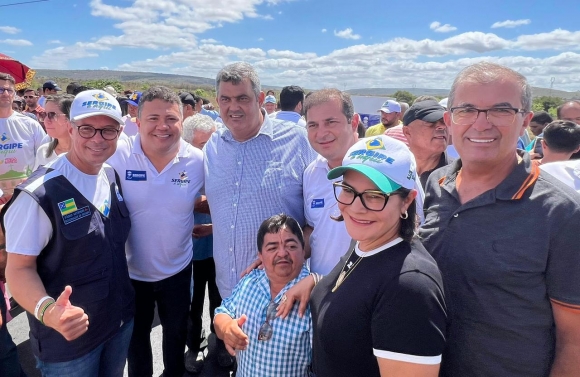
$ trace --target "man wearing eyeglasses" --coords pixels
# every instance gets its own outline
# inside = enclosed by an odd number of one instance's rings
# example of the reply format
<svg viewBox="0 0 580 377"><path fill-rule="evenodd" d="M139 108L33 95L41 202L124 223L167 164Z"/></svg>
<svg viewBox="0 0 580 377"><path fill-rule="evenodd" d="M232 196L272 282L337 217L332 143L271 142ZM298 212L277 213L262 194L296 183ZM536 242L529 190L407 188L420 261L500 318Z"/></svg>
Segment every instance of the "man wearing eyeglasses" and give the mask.
<svg viewBox="0 0 580 377"><path fill-rule="evenodd" d="M402 131L407 139L408 145L416 160L417 164L417 172L422 186L424 189L429 176L434 170L449 164L452 160L448 158L446 151L449 139L448 129L444 122L443 117L445 110L437 101L429 100L415 102L404 114Z"/></svg>
<svg viewBox="0 0 580 377"><path fill-rule="evenodd" d="M580 257L577 234L580 227L580 198L576 192L540 170L526 152L518 153L516 143L531 121L531 88L524 76L506 67L491 63L483 62L465 68L455 79L449 95L449 110L443 115L461 159L432 173L427 184L425 206L426 220L419 233L425 246L434 256L442 273L449 319L446 350L442 356L441 376L580 376Z"/></svg>
<svg viewBox="0 0 580 377"><path fill-rule="evenodd" d="M285 292L296 283L310 274L304 263L304 240L301 228L297 221L284 213L269 218L262 223L258 231L257 241L258 257L265 268L252 270L235 287L231 296L224 299L221 306L216 309L214 323L217 336L224 341L229 352L237 358L238 364L237 377L269 377L273 376L296 377L306 376L311 357L312 322L309 307L301 318L298 314L298 309L296 305L284 320L276 316L277 308L280 303L286 300Z"/></svg>
<svg viewBox="0 0 580 377"><path fill-rule="evenodd" d="M17 187L13 197L0 214L2 225L6 232L6 246L8 253L7 280L14 298L28 313L31 346L42 376L122 376L133 326L134 304L134 293L129 277L124 247L131 225L117 173L104 162L115 152L122 121L120 106L116 99L104 91L90 90L78 94L71 104L71 150L35 171L25 182Z"/></svg>

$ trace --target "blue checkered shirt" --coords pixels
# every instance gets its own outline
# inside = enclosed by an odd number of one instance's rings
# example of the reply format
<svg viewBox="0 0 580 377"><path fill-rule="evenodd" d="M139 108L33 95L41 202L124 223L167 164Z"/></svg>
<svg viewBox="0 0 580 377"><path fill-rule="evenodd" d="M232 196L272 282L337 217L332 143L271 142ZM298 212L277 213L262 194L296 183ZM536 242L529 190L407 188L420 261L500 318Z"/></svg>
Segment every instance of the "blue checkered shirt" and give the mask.
<svg viewBox="0 0 580 377"><path fill-rule="evenodd" d="M258 341L259 330L266 320L266 310L271 301L269 281L264 270L255 269L237 284L231 296L223 300L222 305L215 310L215 314L222 313L237 318L246 313L247 321L243 324L242 329L249 338L249 344L246 350L236 351L238 364L237 377L307 377L307 369L311 362L312 322L310 308L308 307L302 319L298 315L298 304L294 307L286 319L277 318L269 322L273 329L272 339L265 341ZM310 273L305 264L298 277L289 282L276 296L274 302L279 303L283 294L291 287Z"/></svg>
<svg viewBox="0 0 580 377"><path fill-rule="evenodd" d="M292 122L286 122L265 117L258 135L244 142L237 142L226 127L219 128L212 136L204 148L205 180L205 190L211 211L214 238L213 253L216 270L216 282L222 297L228 297L239 280L241 274L257 257L256 237L260 224L274 214L287 213L304 226L303 196L302 187L303 172L316 155L308 141L305 129Z"/></svg>

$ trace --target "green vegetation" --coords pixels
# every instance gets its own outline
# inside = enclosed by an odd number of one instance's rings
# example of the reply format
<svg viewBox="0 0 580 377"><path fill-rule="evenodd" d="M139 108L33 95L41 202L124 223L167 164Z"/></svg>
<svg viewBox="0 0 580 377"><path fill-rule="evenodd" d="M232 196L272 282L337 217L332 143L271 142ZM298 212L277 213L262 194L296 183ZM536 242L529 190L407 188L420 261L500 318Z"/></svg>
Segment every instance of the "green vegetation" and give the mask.
<svg viewBox="0 0 580 377"><path fill-rule="evenodd" d="M410 105L416 98L416 96L411 93L407 91L400 90L395 92L392 96L393 97L399 102L405 102Z"/></svg>
<svg viewBox="0 0 580 377"><path fill-rule="evenodd" d="M564 103L564 99L559 97L543 96L533 98L532 111L542 111L542 110L547 112L555 118L557 115L556 111L557 107Z"/></svg>

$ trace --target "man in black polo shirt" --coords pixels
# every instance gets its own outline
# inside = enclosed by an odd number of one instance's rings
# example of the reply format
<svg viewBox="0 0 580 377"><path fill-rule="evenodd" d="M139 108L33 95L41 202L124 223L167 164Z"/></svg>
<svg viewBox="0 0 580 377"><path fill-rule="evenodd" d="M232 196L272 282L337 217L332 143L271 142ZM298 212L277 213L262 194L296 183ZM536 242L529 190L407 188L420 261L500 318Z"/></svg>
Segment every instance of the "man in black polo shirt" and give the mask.
<svg viewBox="0 0 580 377"><path fill-rule="evenodd" d="M409 147L416 160L418 173L422 187L425 188L426 183L429 176L434 170L447 165L451 162L446 153L446 149L448 145L449 139L448 129L443 120L443 115L446 109L437 102L433 100L427 100L414 103L405 114L403 118L403 132L407 139Z"/></svg>
<svg viewBox="0 0 580 377"><path fill-rule="evenodd" d="M479 63L463 70L455 79L449 97L449 109L444 116L461 159L431 174L426 187L425 213L426 219L420 233L423 243L436 259L443 276L449 320L446 350L443 354L441 376L580 376L580 257L577 234L580 229L580 196L532 164L527 154L517 155L516 142L531 121L531 89L524 76L508 68L490 63Z"/></svg>

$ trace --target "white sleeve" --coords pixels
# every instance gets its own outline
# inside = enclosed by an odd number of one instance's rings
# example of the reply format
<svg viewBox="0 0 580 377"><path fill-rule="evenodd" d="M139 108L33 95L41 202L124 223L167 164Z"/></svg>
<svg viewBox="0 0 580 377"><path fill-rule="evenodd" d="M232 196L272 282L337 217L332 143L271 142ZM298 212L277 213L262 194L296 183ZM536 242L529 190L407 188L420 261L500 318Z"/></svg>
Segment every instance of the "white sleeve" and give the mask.
<svg viewBox="0 0 580 377"><path fill-rule="evenodd" d="M52 233L52 225L48 217L35 200L31 196L26 193L22 192L15 200L6 213L4 221L6 234L6 252L32 256L38 256L51 239Z"/></svg>

